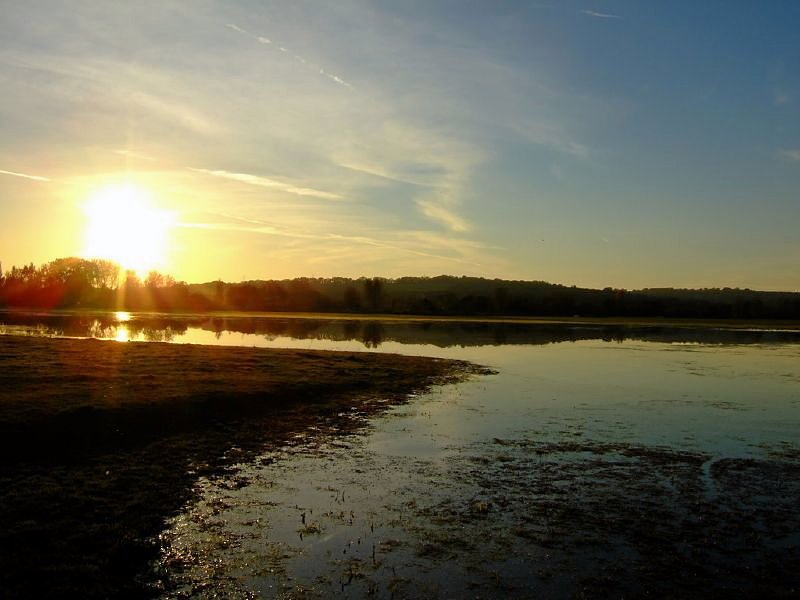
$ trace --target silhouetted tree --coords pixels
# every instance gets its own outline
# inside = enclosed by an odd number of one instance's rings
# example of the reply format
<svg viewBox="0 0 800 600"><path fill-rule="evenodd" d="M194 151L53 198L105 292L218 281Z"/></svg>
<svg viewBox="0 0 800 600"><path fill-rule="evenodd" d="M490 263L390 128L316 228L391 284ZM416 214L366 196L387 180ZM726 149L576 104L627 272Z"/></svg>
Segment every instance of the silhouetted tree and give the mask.
<svg viewBox="0 0 800 600"><path fill-rule="evenodd" d="M145 287L152 289L164 287L165 283L164 276L157 271L153 270L148 273L144 283Z"/></svg>
<svg viewBox="0 0 800 600"><path fill-rule="evenodd" d="M220 308L224 305L224 290L225 284L220 280L214 281L214 300Z"/></svg>
<svg viewBox="0 0 800 600"><path fill-rule="evenodd" d="M363 284L365 297L367 305L372 311L377 310L381 305L381 300L383 292L383 281L379 278L378 277L365 279Z"/></svg>
<svg viewBox="0 0 800 600"><path fill-rule="evenodd" d="M122 285L122 292L121 296L122 302L122 308L129 308L133 309L142 308L142 285L135 271L131 270L126 270L124 279Z"/></svg>
<svg viewBox="0 0 800 600"><path fill-rule="evenodd" d="M347 310L353 312L358 311L361 307L361 299L359 294L355 286L350 285L346 287L344 294L344 305Z"/></svg>
<svg viewBox="0 0 800 600"><path fill-rule="evenodd" d="M236 310L323 311L337 310L378 312L383 311L398 314L442 314L455 315L486 314L616 316L657 316L687 318L800 319L800 294L788 292L760 292L747 289L717 288L691 290L666 288L631 291L609 287L602 290L562 286L539 281L509 281L453 276L354 279L340 278L302 278L278 281L254 281L232 284L217 281L189 285L153 270L142 283L133 271L127 271L120 283L118 266L110 261L70 257L53 260L38 267L32 263L0 270L0 307L81 307L205 311L227 308Z"/></svg>

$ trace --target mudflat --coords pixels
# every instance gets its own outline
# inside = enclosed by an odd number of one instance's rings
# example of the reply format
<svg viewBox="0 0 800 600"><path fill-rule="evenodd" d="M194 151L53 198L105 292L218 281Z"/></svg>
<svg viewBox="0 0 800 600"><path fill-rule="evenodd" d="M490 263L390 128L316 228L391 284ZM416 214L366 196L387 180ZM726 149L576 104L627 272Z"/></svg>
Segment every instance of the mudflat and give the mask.
<svg viewBox="0 0 800 600"><path fill-rule="evenodd" d="M165 521L191 499L196 481L252 458L266 446L278 445L319 426L354 428L371 414L437 384L460 380L482 370L466 362L384 354L263 349L0 336L0 522L0 597L110 597L157 595L157 575L150 565L158 549L158 535Z"/></svg>

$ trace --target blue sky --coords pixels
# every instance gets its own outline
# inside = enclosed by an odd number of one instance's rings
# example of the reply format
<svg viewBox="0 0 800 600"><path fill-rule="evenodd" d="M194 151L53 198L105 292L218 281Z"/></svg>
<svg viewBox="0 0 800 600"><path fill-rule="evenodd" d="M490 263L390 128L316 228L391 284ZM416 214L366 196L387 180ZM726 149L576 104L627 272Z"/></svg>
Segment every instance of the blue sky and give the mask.
<svg viewBox="0 0 800 600"><path fill-rule="evenodd" d="M6 265L81 253L85 199L104 186L132 181L175 217L163 269L190 281L298 276L463 274L550 281L589 286L730 286L800 290L800 28L800 4L793 2L344 2L4 2L0 33L0 206L5 231L0 241L0 259Z"/></svg>

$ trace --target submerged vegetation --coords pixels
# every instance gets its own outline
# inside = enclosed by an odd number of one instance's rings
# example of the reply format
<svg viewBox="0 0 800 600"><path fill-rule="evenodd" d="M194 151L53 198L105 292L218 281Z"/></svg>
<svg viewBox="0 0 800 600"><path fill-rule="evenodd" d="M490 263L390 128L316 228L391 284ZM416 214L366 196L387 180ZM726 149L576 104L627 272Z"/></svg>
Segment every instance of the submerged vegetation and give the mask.
<svg viewBox="0 0 800 600"><path fill-rule="evenodd" d="M196 284L175 281L172 277L153 271L143 280L131 271L121 273L119 266L108 261L62 258L38 267L32 264L0 273L0 307L71 308L90 308L115 310L204 311L230 310L243 311L371 313L407 315L464 315L709 318L762 319L800 319L800 292L768 292L734 288L688 289L656 288L637 290L606 288L601 290L554 284L541 281L517 281L455 276L384 278L298 278L286 280L261 280L233 283L218 281Z"/></svg>

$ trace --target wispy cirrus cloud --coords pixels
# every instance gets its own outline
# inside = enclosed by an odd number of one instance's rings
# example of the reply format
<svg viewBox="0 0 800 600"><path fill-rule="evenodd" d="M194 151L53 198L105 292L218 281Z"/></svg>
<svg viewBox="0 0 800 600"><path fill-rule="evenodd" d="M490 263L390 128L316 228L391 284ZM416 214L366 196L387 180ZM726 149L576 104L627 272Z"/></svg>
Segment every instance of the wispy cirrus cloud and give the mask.
<svg viewBox="0 0 800 600"><path fill-rule="evenodd" d="M229 23L225 26L234 31L248 36L260 43L264 45L272 46L280 52L292 57L296 61L308 67L317 71L321 75L340 85L354 90L354 86L337 75L329 71L318 65L312 63L303 57L293 52L288 48L278 43L267 37L254 34L233 23Z"/></svg>
<svg viewBox="0 0 800 600"><path fill-rule="evenodd" d="M795 149L785 149L780 152L780 154L784 159L795 162L800 162L800 148Z"/></svg>
<svg viewBox="0 0 800 600"><path fill-rule="evenodd" d="M342 196L337 194L306 187L300 187L284 182L260 176L244 173L232 172L224 170L214 170L190 167L187 167L188 170L195 172L239 182L251 185L274 189L300 196L307 196L330 200L341 200Z"/></svg>
<svg viewBox="0 0 800 600"><path fill-rule="evenodd" d="M191 96L191 91L179 82L179 78L159 68L110 59L102 56L79 60L65 56L45 53L31 56L20 56L13 53L2 56L2 62L7 66L34 74L27 78L38 82L40 93L58 103L62 111L68 108L77 112L91 108L102 115L124 110L131 114L138 112L172 125L178 125L187 130L204 135L210 135L226 132L226 127L217 119L213 118L204 110L198 107L199 102ZM92 132L94 127L87 124L81 131Z"/></svg>
<svg viewBox="0 0 800 600"><path fill-rule="evenodd" d="M440 235L430 238L414 234L420 232L397 232L405 234L399 239L384 240L364 235L357 235L318 231L305 231L294 228L288 228L275 223L220 213L216 215L207 215L213 219L202 222L184 222L177 225L182 228L227 231L268 235L309 241L328 242L343 244L347 247L353 244L361 247L366 246L389 251L394 255L398 252L417 257L439 260L476 267L481 265L473 258L474 250L484 247L464 239L460 243L452 240L445 246ZM441 252L446 249L449 253Z"/></svg>
<svg viewBox="0 0 800 600"><path fill-rule="evenodd" d="M218 122L195 109L190 103L183 101L178 101L169 97L141 90L137 90L129 96L131 102L171 122L176 122L189 129L202 134L214 134L222 132L224 128Z"/></svg>
<svg viewBox="0 0 800 600"><path fill-rule="evenodd" d="M0 170L0 174L22 178L37 181L44 182L48 182L52 180L46 177L28 174L4 170Z"/></svg>
<svg viewBox="0 0 800 600"><path fill-rule="evenodd" d="M418 199L416 202L421 212L429 218L443 225L454 232L462 233L470 231L472 228L471 224L448 207L441 203L426 199Z"/></svg>
<svg viewBox="0 0 800 600"><path fill-rule="evenodd" d="M585 15L596 18L611 19L619 19L622 17L615 14L599 12L593 10L588 9L581 11Z"/></svg>
<svg viewBox="0 0 800 600"><path fill-rule="evenodd" d="M138 160L142 160L150 162L154 162L157 160L155 158L141 151L136 150L132 149L115 149L111 152L129 158Z"/></svg>
<svg viewBox="0 0 800 600"><path fill-rule="evenodd" d="M432 183L404 175L396 173L392 171L384 165L376 164L372 164L365 161L360 163L358 162L345 160L337 163L340 167L353 171L382 179L405 184L424 187L435 187Z"/></svg>
<svg viewBox="0 0 800 600"><path fill-rule="evenodd" d="M548 147L560 153L581 159L589 158L592 149L587 145L574 139L566 132L552 123L528 122L521 120L513 129L514 133L532 143Z"/></svg>

